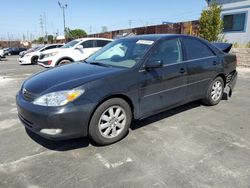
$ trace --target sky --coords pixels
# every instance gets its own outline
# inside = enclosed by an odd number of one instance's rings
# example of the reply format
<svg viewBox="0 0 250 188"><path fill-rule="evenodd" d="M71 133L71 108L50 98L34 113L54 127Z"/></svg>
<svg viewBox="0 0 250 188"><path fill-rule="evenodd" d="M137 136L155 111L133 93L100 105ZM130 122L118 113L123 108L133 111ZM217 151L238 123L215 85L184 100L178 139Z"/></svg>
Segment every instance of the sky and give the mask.
<svg viewBox="0 0 250 188"><path fill-rule="evenodd" d="M135 27L160 24L164 21L169 22L173 22L188 21L198 19L202 10L207 6L205 0L133 0L125 0L121 1L117 0L59 0L63 4L69 5L65 11L66 17L66 26L72 29L78 28L83 29L88 33L98 33L102 31L102 27L106 26L109 31L114 30L128 28L131 22L131 27ZM41 21L42 20L45 33L45 25L48 34L54 34L58 32L63 35L63 19L62 10L58 4L58 0L12 0L1 2L0 19L0 39L14 39L26 37L28 39L42 36Z"/></svg>

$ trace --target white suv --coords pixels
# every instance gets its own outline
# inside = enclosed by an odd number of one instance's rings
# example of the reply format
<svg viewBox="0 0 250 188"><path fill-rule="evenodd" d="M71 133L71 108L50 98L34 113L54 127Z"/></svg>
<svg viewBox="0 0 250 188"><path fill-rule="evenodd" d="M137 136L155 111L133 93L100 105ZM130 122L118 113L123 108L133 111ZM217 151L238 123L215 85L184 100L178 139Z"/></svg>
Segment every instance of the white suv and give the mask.
<svg viewBox="0 0 250 188"><path fill-rule="evenodd" d="M0 61L1 59L1 58L5 58L4 50L2 49L0 49Z"/></svg>
<svg viewBox="0 0 250 188"><path fill-rule="evenodd" d="M55 49L49 50L45 52L40 55L38 60L38 64L45 67L53 67L59 65L70 63L75 61L79 61L83 60L87 58L101 48L114 40L102 38L83 38L81 39L77 39L70 42L64 45L64 46L59 49Z"/></svg>
<svg viewBox="0 0 250 188"><path fill-rule="evenodd" d="M39 46L35 48L30 50L29 52L29 49L26 53L22 53L19 59L19 63L20 65L27 64L36 64L39 57L42 51L43 52L47 50L58 48L62 47L64 45L62 44L51 44L49 45L45 45Z"/></svg>

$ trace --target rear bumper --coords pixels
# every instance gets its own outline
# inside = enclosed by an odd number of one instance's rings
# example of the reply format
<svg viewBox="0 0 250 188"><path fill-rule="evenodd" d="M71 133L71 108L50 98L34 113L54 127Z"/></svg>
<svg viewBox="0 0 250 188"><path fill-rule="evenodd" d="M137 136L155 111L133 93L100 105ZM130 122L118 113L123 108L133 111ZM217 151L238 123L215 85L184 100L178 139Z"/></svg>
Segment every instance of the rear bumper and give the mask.
<svg viewBox="0 0 250 188"><path fill-rule="evenodd" d="M227 86L228 86L230 90L229 93L229 97L233 96L232 95L233 90L236 84L238 77L238 72L236 71L231 74L230 75L230 79L227 84ZM228 77L227 78L228 80Z"/></svg>

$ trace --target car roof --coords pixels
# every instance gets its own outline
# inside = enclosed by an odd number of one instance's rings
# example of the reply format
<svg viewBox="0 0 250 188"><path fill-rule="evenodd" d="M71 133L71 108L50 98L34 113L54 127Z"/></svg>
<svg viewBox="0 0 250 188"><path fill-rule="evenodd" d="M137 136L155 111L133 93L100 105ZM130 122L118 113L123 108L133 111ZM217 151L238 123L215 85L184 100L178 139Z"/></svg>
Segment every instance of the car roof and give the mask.
<svg viewBox="0 0 250 188"><path fill-rule="evenodd" d="M144 35L138 35L132 36L121 38L122 39L130 39L145 40L149 40L156 41L163 38L178 37L182 36L186 37L195 38L194 36L179 34L148 34Z"/></svg>
<svg viewBox="0 0 250 188"><path fill-rule="evenodd" d="M102 38L96 38L92 37L94 38L88 37L89 38L84 38L74 39L80 41L94 40L104 40L111 41L114 39Z"/></svg>

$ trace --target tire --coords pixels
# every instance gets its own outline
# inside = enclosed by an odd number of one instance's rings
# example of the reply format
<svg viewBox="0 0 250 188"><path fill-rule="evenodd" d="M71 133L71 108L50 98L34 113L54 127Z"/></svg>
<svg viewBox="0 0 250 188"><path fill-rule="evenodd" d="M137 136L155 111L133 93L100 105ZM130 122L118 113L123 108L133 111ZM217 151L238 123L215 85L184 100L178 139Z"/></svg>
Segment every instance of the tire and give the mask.
<svg viewBox="0 0 250 188"><path fill-rule="evenodd" d="M31 58L31 64L36 65L38 60L38 56L35 56Z"/></svg>
<svg viewBox="0 0 250 188"><path fill-rule="evenodd" d="M72 61L68 59L62 59L62 61L61 59L57 65L63 65L71 63Z"/></svg>
<svg viewBox="0 0 250 188"><path fill-rule="evenodd" d="M120 140L125 137L128 132L132 119L132 114L131 109L127 102L125 100L118 98L112 98L102 103L95 111L91 119L89 126L89 136L92 141L99 145L107 145L112 144Z"/></svg>
<svg viewBox="0 0 250 188"><path fill-rule="evenodd" d="M222 78L220 77L218 77L214 79L209 86L206 94L206 98L204 100L203 98L203 103L209 106L213 106L219 104L219 103L221 100L223 96L224 90L224 82Z"/></svg>

